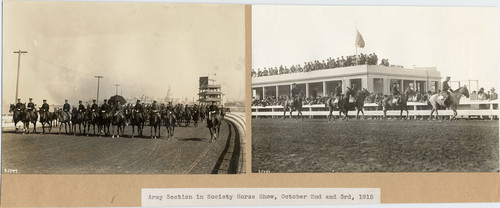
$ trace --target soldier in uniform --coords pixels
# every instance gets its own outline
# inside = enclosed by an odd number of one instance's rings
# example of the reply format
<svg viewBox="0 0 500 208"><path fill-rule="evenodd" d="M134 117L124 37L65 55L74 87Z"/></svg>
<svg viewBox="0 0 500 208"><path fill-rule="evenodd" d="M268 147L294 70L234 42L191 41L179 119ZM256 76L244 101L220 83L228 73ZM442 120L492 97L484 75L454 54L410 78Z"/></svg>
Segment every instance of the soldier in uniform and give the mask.
<svg viewBox="0 0 500 208"><path fill-rule="evenodd" d="M206 119L210 120L213 115L215 115L215 112L216 114L219 110L217 106L216 104L215 106L215 102L212 101L212 103L209 107L208 109L209 113L208 118Z"/></svg>
<svg viewBox="0 0 500 208"><path fill-rule="evenodd" d="M399 104L400 102L400 96L399 85L398 87L397 83L393 83L393 87L392 88L391 93L393 97L393 103L395 103Z"/></svg>
<svg viewBox="0 0 500 208"><path fill-rule="evenodd" d="M41 111L44 112L49 112L49 108L50 109L48 102L47 104L47 99L46 101L44 98L43 103L41 107Z"/></svg>
<svg viewBox="0 0 500 208"><path fill-rule="evenodd" d="M169 102L167 106L167 111L174 111L174 108L172 102Z"/></svg>
<svg viewBox="0 0 500 208"><path fill-rule="evenodd" d="M29 103L27 105L27 109L30 113L31 112L34 110L35 110L35 104L31 101L34 99L30 98L29 99Z"/></svg>
<svg viewBox="0 0 500 208"><path fill-rule="evenodd" d="M70 107L70 103L69 105L68 100L65 100L65 102L63 106L63 110L64 112L69 114L69 112L71 108Z"/></svg>
<svg viewBox="0 0 500 208"><path fill-rule="evenodd" d="M140 100L137 100L136 103L135 107L134 105L134 110L137 112L142 113L143 111L143 107L141 103L140 104Z"/></svg>
<svg viewBox="0 0 500 208"><path fill-rule="evenodd" d="M24 110L25 106L26 105L22 103L20 98L18 98L18 100L16 104L16 109L19 111Z"/></svg>
<svg viewBox="0 0 500 208"><path fill-rule="evenodd" d="M292 86L291 93L291 97L294 102L298 101L297 100L297 98L299 94L299 90L296 86L296 83L293 83Z"/></svg>
<svg viewBox="0 0 500 208"><path fill-rule="evenodd" d="M151 115L159 112L159 108L157 104L157 102L155 99L152 104L150 110L151 108Z"/></svg>
<svg viewBox="0 0 500 208"><path fill-rule="evenodd" d="M450 81L451 77L449 76L447 76L445 81L443 81L442 86L442 90L440 94L440 98L445 101L443 102L446 106L448 99L448 98L451 94L451 92L453 92L448 83Z"/></svg>
<svg viewBox="0 0 500 208"><path fill-rule="evenodd" d="M94 98L93 103L90 108L92 112L96 112L97 111L99 107L98 104L97 104L95 99Z"/></svg>
<svg viewBox="0 0 500 208"><path fill-rule="evenodd" d="M79 100L78 112L81 112L79 113L84 112L86 111L84 110L86 110L84 105L83 104L81 100Z"/></svg>
<svg viewBox="0 0 500 208"><path fill-rule="evenodd" d="M104 99L104 103L101 105L101 111L108 112L109 112L110 107L107 101L107 99Z"/></svg>
<svg viewBox="0 0 500 208"><path fill-rule="evenodd" d="M338 103L342 97L342 82L340 82L339 81L338 86L335 87L335 89L334 93L335 99L334 103L337 108L338 108Z"/></svg>

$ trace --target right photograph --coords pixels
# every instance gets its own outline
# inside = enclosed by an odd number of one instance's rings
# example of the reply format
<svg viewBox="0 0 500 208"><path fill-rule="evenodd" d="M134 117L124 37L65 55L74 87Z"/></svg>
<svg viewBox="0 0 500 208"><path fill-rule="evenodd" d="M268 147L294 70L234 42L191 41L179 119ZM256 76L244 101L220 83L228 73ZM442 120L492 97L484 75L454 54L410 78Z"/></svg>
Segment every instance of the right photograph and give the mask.
<svg viewBox="0 0 500 208"><path fill-rule="evenodd" d="M289 6L253 5L252 10L252 101L251 105L252 123L252 173L361 172L499 172L499 130L498 109L499 45L498 41L499 33L498 10L494 7L444 7L338 6Z"/></svg>

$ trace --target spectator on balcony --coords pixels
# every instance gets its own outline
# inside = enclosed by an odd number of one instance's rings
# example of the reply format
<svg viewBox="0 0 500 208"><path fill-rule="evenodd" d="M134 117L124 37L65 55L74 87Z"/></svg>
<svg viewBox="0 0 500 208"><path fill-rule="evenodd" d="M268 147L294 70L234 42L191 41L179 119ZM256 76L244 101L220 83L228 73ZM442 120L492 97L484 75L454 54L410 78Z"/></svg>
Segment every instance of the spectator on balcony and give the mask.
<svg viewBox="0 0 500 208"><path fill-rule="evenodd" d="M475 90L471 92L473 93L470 94L470 100L477 100L478 98L477 90L476 92Z"/></svg>
<svg viewBox="0 0 500 208"><path fill-rule="evenodd" d="M484 88L480 88L480 90L478 92L478 100L486 100L486 93L484 92Z"/></svg>
<svg viewBox="0 0 500 208"><path fill-rule="evenodd" d="M495 88L491 88L490 92L491 90L490 100L497 100L498 99L498 95L495 91Z"/></svg>

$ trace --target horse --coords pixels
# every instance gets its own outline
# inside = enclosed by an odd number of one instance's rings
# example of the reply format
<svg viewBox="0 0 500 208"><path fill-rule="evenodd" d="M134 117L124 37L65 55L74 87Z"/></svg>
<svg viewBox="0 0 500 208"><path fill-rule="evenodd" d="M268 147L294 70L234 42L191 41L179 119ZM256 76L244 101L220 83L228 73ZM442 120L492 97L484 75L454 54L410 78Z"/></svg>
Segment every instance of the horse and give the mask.
<svg viewBox="0 0 500 208"><path fill-rule="evenodd" d="M159 114L160 113L155 112L151 112L149 120L149 124L151 128L151 138L155 139L158 137L160 137L161 131L161 118ZM153 133L153 127L154 129L154 136ZM158 136L156 136L156 135L158 131Z"/></svg>
<svg viewBox="0 0 500 208"><path fill-rule="evenodd" d="M22 123L23 121L23 117L24 117L23 113L25 112L21 111L21 109L17 109L15 105L13 104L11 104L10 107L9 112L13 113L13 119L15 127L15 129L16 133L18 129L17 127L17 123L21 121Z"/></svg>
<svg viewBox="0 0 500 208"><path fill-rule="evenodd" d="M98 127L98 131L99 129L99 118L98 113L99 109L95 110L88 108L87 111L86 115L87 131L87 136L89 136L90 128L91 124L93 128L93 135L95 135L96 124Z"/></svg>
<svg viewBox="0 0 500 208"><path fill-rule="evenodd" d="M101 136L103 132L105 135L109 135L110 134L110 130L111 120L110 112L108 112L104 109L101 109L98 118L98 120L99 136Z"/></svg>
<svg viewBox="0 0 500 208"><path fill-rule="evenodd" d="M41 122L43 132L41 133L45 134L45 125L48 125L49 129L49 133L50 133L52 126L52 121L53 113L51 112L45 111L45 109L40 108L40 124Z"/></svg>
<svg viewBox="0 0 500 208"><path fill-rule="evenodd" d="M202 123L203 123L206 117L206 108L204 106L200 106L199 109L199 117Z"/></svg>
<svg viewBox="0 0 500 208"><path fill-rule="evenodd" d="M443 104L442 104L438 102L438 98L439 94L435 94L431 96L428 100L428 105L432 106L431 114L430 115L429 120L431 120L434 110L436 113L436 119L439 117L438 112L438 107L440 106L446 108L450 108L454 113L453 117L450 118L450 122L451 121L455 120L458 113L457 112L457 108L459 104L461 98L464 94L468 99L470 97L469 92L466 85L464 85L451 93L451 95L445 100Z"/></svg>
<svg viewBox="0 0 500 208"><path fill-rule="evenodd" d="M285 118L286 113L288 110L289 108L290 118L291 120L292 118L292 112L296 110L298 111L297 116L301 116L300 117L302 120L302 122L304 118L302 116L302 107L303 99L300 93L299 94L299 95L296 100L294 100L289 98L288 97L284 103L283 108L283 120L285 120L286 116Z"/></svg>
<svg viewBox="0 0 500 208"><path fill-rule="evenodd" d="M332 117L335 123L335 117L334 117L332 112L336 109L338 109L335 103L336 97L332 97L328 98L325 104L326 108L327 106L329 110L328 121L329 122L331 122ZM341 114L341 113L339 110L339 118Z"/></svg>
<svg viewBox="0 0 500 208"><path fill-rule="evenodd" d="M135 127L137 126L138 137L143 135L143 130L145 121L145 117L143 113L138 110L132 110L130 122L132 126L132 139L134 136Z"/></svg>
<svg viewBox="0 0 500 208"><path fill-rule="evenodd" d="M85 112L81 112L75 108L73 108L71 117L71 121L73 128L73 134L76 135L76 130L77 124L79 129L79 134L82 134L81 127L83 123L83 130L85 135L86 123Z"/></svg>
<svg viewBox="0 0 500 208"><path fill-rule="evenodd" d="M183 113L183 119L185 123L186 127L188 127L190 123L191 117L191 109L188 107L186 107Z"/></svg>
<svg viewBox="0 0 500 208"><path fill-rule="evenodd" d="M348 87L347 88L345 95L338 101L339 114L339 118L343 112L344 116L343 120L344 119L346 119L347 123L349 120L348 114L349 110L354 110L355 106L355 102L351 102L351 97L354 96L354 90Z"/></svg>
<svg viewBox="0 0 500 208"><path fill-rule="evenodd" d="M194 123L194 126L197 127L198 127L198 123L200 115L199 108L195 108L197 107L193 108L193 110L191 114L192 119Z"/></svg>
<svg viewBox="0 0 500 208"><path fill-rule="evenodd" d="M168 110L167 110L166 114L164 117L164 123L167 130L168 138L173 138L175 129L176 121L177 120L175 115L172 111Z"/></svg>
<svg viewBox="0 0 500 208"><path fill-rule="evenodd" d="M355 102L354 104L357 111L356 119L359 119L359 115L360 111L363 115L363 119L364 117L364 112L363 105L364 107L365 98L370 95L370 92L364 88L362 90L357 92L355 98Z"/></svg>
<svg viewBox="0 0 500 208"><path fill-rule="evenodd" d="M59 134L60 134L63 123L65 127L65 131L66 135L68 132L68 128L67 128L69 125L69 133L71 133L71 117L69 113L64 111L60 109L58 109L57 112L57 114L59 122Z"/></svg>
<svg viewBox="0 0 500 208"><path fill-rule="evenodd" d="M177 127L179 127L181 122L183 122L183 110L182 106L178 105L177 105L175 109L175 114L178 119L179 119L177 123L176 122Z"/></svg>
<svg viewBox="0 0 500 208"><path fill-rule="evenodd" d="M222 120L221 119L220 114L216 113L212 113L212 114L208 120L207 118L207 126L209 129L211 137L211 141L212 143L215 138L216 140L219 133Z"/></svg>
<svg viewBox="0 0 500 208"><path fill-rule="evenodd" d="M116 110L113 114L112 119L111 117L112 131L112 138L116 137L115 136L115 126L117 130L117 138L119 138L121 134L123 134L125 128L126 120L125 116L122 111L118 110Z"/></svg>
<svg viewBox="0 0 500 208"><path fill-rule="evenodd" d="M383 108L384 118L387 119L386 113L388 109L398 110L399 108L400 112L400 118L402 118L402 114L404 110L407 114L404 119L408 119L409 113L407 104L408 100L409 97L415 94L415 90L414 92L410 87L408 87L403 94L401 94L399 103L393 101L397 98L393 98L392 96L388 96L388 97L383 99L381 105L382 103Z"/></svg>

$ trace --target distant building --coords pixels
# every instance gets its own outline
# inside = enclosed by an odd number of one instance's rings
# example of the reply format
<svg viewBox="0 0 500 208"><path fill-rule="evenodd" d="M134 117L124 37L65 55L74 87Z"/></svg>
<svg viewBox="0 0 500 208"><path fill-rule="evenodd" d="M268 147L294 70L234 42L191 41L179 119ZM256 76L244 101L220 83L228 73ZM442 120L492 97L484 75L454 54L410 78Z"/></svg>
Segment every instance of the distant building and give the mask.
<svg viewBox="0 0 500 208"><path fill-rule="evenodd" d="M198 102L201 104L210 104L215 101L217 105L222 104L222 96L223 94L221 90L221 86L220 84L216 84L215 77L208 76L204 76L199 78L199 94L198 92L199 97Z"/></svg>

